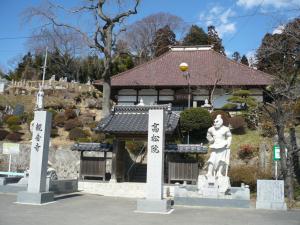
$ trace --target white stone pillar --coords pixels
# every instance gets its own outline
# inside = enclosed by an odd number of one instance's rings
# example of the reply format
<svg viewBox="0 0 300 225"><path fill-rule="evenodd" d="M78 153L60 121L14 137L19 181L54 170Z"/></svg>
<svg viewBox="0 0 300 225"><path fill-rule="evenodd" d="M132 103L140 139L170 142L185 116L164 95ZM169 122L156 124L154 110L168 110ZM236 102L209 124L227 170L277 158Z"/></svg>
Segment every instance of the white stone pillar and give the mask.
<svg viewBox="0 0 300 225"><path fill-rule="evenodd" d="M166 116L164 110L149 110L148 131L147 164L147 172L146 195L146 199L139 199L137 202L137 212L165 213L169 213L171 209L171 201L169 200L163 199L163 193L164 171L164 152L165 136L164 117Z"/></svg>
<svg viewBox="0 0 300 225"><path fill-rule="evenodd" d="M146 198L151 199L163 199L163 192L164 158L164 144L165 140L164 121L164 110L149 110L148 133L148 145L147 150L148 148L147 157L147 175L146 194Z"/></svg>
<svg viewBox="0 0 300 225"><path fill-rule="evenodd" d="M48 162L49 143L50 139L51 127L51 123L52 113L45 111L35 111L34 116L34 123L31 149L30 164L28 184L28 188L27 191L18 193L18 203L37 204L42 204L53 200L53 192L46 192L46 181Z"/></svg>

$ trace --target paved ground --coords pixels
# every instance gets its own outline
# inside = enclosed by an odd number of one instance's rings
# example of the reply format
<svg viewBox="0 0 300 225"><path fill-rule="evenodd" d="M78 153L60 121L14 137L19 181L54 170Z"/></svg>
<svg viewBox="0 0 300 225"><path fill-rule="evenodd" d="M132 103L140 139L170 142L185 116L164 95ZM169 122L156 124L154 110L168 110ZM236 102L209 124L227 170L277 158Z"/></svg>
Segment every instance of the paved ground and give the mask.
<svg viewBox="0 0 300 225"><path fill-rule="evenodd" d="M200 207L175 207L175 211L169 215L146 214L134 213L136 205L136 200L132 199L105 197L94 195L76 195L72 197L59 199L54 203L42 206L19 205L14 203L16 199L16 195L0 194L0 225L80 225L142 225L146 224L153 225L197 225L276 225L300 225L300 211L290 211L286 212L248 209L208 208Z"/></svg>

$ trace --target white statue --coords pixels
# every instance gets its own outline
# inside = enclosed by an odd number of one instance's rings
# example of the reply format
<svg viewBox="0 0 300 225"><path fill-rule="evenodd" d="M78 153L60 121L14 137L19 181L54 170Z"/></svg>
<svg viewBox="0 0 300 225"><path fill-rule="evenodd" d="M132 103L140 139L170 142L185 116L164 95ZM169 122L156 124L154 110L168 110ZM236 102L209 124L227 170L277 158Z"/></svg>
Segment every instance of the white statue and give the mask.
<svg viewBox="0 0 300 225"><path fill-rule="evenodd" d="M201 107L206 109L211 112L212 107L211 103L210 105L208 99L205 99L205 101L204 105L201 106Z"/></svg>
<svg viewBox="0 0 300 225"><path fill-rule="evenodd" d="M230 155L230 148L232 137L231 133L229 128L223 125L223 121L221 115L217 115L217 116L212 127L208 129L207 136L210 146L211 152L210 157L207 163L208 165L208 170L206 175L199 175L198 180L198 189L200 194L205 195L212 195L212 193L216 197L220 194L225 194L230 187L230 181L228 175L227 177Z"/></svg>
<svg viewBox="0 0 300 225"><path fill-rule="evenodd" d="M38 110L43 110L44 106L43 97L44 99L44 94L42 86L40 86L39 88L39 92L38 90L36 101L36 105L35 109Z"/></svg>
<svg viewBox="0 0 300 225"><path fill-rule="evenodd" d="M224 168L226 169L225 176L227 176L229 162L230 154L230 148L232 137L231 133L229 128L223 125L223 121L221 117L221 115L217 115L216 119L215 119L213 127L209 128L207 134L207 138L210 144L211 153L210 157L208 161L208 170L207 175L210 176L223 176L222 172L223 172Z"/></svg>
<svg viewBox="0 0 300 225"><path fill-rule="evenodd" d="M144 106L145 105L142 98L141 98L138 104L136 105L140 106Z"/></svg>

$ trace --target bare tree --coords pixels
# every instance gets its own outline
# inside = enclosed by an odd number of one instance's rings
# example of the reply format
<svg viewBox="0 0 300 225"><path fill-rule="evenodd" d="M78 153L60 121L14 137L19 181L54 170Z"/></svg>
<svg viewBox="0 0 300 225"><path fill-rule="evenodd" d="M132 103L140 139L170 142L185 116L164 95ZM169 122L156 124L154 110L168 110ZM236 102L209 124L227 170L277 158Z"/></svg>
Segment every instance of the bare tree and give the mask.
<svg viewBox="0 0 300 225"><path fill-rule="evenodd" d="M300 76L300 24L300 19L297 19L286 25L281 34L266 35L257 53L258 63L258 68L271 73L274 75L274 82L268 89L268 94L272 101L270 102L266 102L262 107L264 111L269 115L276 129L279 144L281 151L281 170L282 176L285 182L287 197L291 203L294 199L294 161L297 156L299 149L296 142L294 105L296 100L300 98ZM285 135L288 130L289 135Z"/></svg>
<svg viewBox="0 0 300 225"><path fill-rule="evenodd" d="M140 20L129 26L126 32L121 38L128 43L129 50L139 59L139 64L149 60L153 58L155 51L153 45L154 40L156 32L160 29L167 26L176 33L183 33L185 30L184 22L180 17L167 13L157 13L146 17Z"/></svg>
<svg viewBox="0 0 300 225"><path fill-rule="evenodd" d="M104 117L108 115L110 111L111 78L112 73L113 49L118 34L123 30L121 26L125 19L132 15L137 13L137 8L141 0L133 0L133 8L128 10L123 11L121 5L122 1L118 0L114 1L98 0L87 0L82 3L82 5L73 9L67 9L61 5L57 5L51 2L48 2L39 7L34 7L28 8L24 14L29 20L34 17L39 17L45 20L45 26L50 25L50 26L63 27L71 30L81 35L82 38L87 46L95 50L99 55L103 55L104 69L101 75L103 82L103 90L102 113ZM83 25L78 25L78 20L81 18L87 18L91 19L90 25L92 23L92 32ZM63 14L66 16L71 16L76 23L70 23L62 22L58 17ZM112 4L117 4L117 9L112 8ZM75 20L73 16L77 16Z"/></svg>

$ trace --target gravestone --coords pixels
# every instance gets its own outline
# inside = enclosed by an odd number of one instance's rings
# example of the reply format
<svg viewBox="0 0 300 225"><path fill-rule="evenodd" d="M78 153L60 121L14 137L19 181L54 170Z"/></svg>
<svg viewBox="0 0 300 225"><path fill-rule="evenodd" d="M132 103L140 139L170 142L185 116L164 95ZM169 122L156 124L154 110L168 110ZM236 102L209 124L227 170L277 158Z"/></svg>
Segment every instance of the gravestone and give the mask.
<svg viewBox="0 0 300 225"><path fill-rule="evenodd" d="M166 213L170 212L171 208L171 201L163 198L164 167L164 146L165 142L164 119L164 110L149 110L148 131L147 171L146 195L146 199L139 199L137 202L137 212L160 213Z"/></svg>
<svg viewBox="0 0 300 225"><path fill-rule="evenodd" d="M51 127L51 113L46 111L35 111L34 119L34 123L31 148L30 165L27 191L21 192L18 193L17 202L19 203L34 204L41 204L53 201L53 192L46 192L46 181L48 162L48 156L49 146Z"/></svg>
<svg viewBox="0 0 300 225"><path fill-rule="evenodd" d="M262 209L283 210L287 210L287 208L286 204L284 200L284 181L282 180L257 180L257 195L256 208L258 209Z"/></svg>

